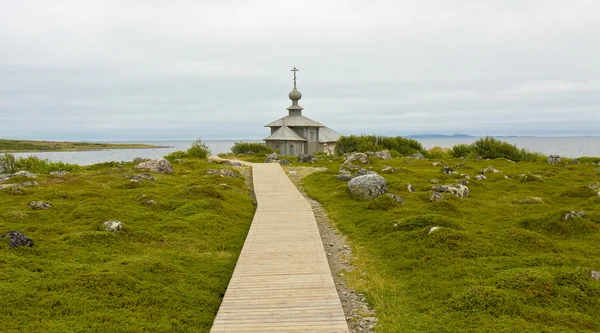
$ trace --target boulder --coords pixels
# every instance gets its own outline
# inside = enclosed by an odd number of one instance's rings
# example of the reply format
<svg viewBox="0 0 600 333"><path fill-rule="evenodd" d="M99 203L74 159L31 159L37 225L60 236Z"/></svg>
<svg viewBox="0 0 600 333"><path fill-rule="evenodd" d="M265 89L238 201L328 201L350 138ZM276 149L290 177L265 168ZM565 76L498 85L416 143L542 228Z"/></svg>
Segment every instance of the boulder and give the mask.
<svg viewBox="0 0 600 333"><path fill-rule="evenodd" d="M304 153L299 155L298 160L299 163L313 163L317 161L317 159L315 155L311 153L309 154L304 154Z"/></svg>
<svg viewBox="0 0 600 333"><path fill-rule="evenodd" d="M404 204L404 200L399 195L388 193L385 194L394 201L401 204Z"/></svg>
<svg viewBox="0 0 600 333"><path fill-rule="evenodd" d="M469 190L467 186L461 184L458 184L454 185L445 185L435 186L430 189L434 190L435 192L446 193L451 193L461 198L467 198L469 194Z"/></svg>
<svg viewBox="0 0 600 333"><path fill-rule="evenodd" d="M57 176L63 176L69 173L68 171L62 170L57 170L59 171L54 171L49 173L50 175Z"/></svg>
<svg viewBox="0 0 600 333"><path fill-rule="evenodd" d="M216 170L214 169L210 169L206 171L207 174L214 175L219 175L222 177L238 178L239 176L239 174L231 170L223 169L218 169Z"/></svg>
<svg viewBox="0 0 600 333"><path fill-rule="evenodd" d="M22 177L33 178L37 178L37 175L32 173L28 171L20 171L15 173L14 174L13 172L12 177Z"/></svg>
<svg viewBox="0 0 600 333"><path fill-rule="evenodd" d="M349 181L348 186L351 193L361 198L370 200L374 199L383 194L387 193L387 181L382 177L376 174L368 174L366 175L359 176Z"/></svg>
<svg viewBox="0 0 600 333"><path fill-rule="evenodd" d="M562 162L562 160L560 156L558 155L549 155L547 159L548 164L556 164Z"/></svg>
<svg viewBox="0 0 600 333"><path fill-rule="evenodd" d="M374 155L375 157L383 160L391 160L392 158L390 153L389 150L385 150L374 153Z"/></svg>
<svg viewBox="0 0 600 333"><path fill-rule="evenodd" d="M340 169L340 173L334 177L336 178L343 181L349 181L354 178L352 174L349 170L345 169Z"/></svg>
<svg viewBox="0 0 600 333"><path fill-rule="evenodd" d="M568 221L576 217L585 217L586 215L587 214L583 211L570 211L565 214L564 219L566 221Z"/></svg>
<svg viewBox="0 0 600 333"><path fill-rule="evenodd" d="M600 281L600 272L592 270L590 273L591 277L596 280L599 281Z"/></svg>
<svg viewBox="0 0 600 333"><path fill-rule="evenodd" d="M355 152L346 157L346 158L343 164L351 164L355 162L358 162L362 164L369 164L370 162L368 157L366 154L362 153Z"/></svg>
<svg viewBox="0 0 600 333"><path fill-rule="evenodd" d="M443 195L442 194L437 192L433 192L428 201L431 202L435 202L443 199Z"/></svg>
<svg viewBox="0 0 600 333"><path fill-rule="evenodd" d="M236 161L228 161L224 163L226 164L225 165L229 166L240 167L244 165L240 162Z"/></svg>
<svg viewBox="0 0 600 333"><path fill-rule="evenodd" d="M52 205L51 204L47 202L37 201L33 201L29 202L28 206L34 210L46 210L52 207Z"/></svg>
<svg viewBox="0 0 600 333"><path fill-rule="evenodd" d="M11 247L15 248L21 246L27 246L32 247L34 244L33 240L31 239L27 236L19 231L10 231L2 236L2 238L7 238L10 240L8 245Z"/></svg>
<svg viewBox="0 0 600 333"><path fill-rule="evenodd" d="M122 222L121 222L117 220L110 220L105 222L104 221L103 225L106 231L113 232L117 232L121 230L123 226Z"/></svg>
<svg viewBox="0 0 600 333"><path fill-rule="evenodd" d="M407 184L407 190L410 192L415 192L416 190L414 186L410 184Z"/></svg>
<svg viewBox="0 0 600 333"><path fill-rule="evenodd" d="M421 160L425 160L426 159L424 155L420 153L415 153L411 155L410 154L409 158Z"/></svg>
<svg viewBox="0 0 600 333"><path fill-rule="evenodd" d="M279 164L283 165L287 165L290 164L290 161L286 159L281 159L280 161L279 159Z"/></svg>
<svg viewBox="0 0 600 333"><path fill-rule="evenodd" d="M264 163L278 163L279 161L280 155L276 153L271 154L267 155L267 158L266 158Z"/></svg>
<svg viewBox="0 0 600 333"><path fill-rule="evenodd" d="M491 166L488 166L488 167L481 170L480 173L480 174L484 175L483 174L491 172L492 173L498 173L502 172L498 170Z"/></svg>
<svg viewBox="0 0 600 333"><path fill-rule="evenodd" d="M155 159L148 161L142 162L135 166L136 169L148 169L152 172L167 173L173 173L173 169L171 163L166 159L162 158L160 159Z"/></svg>
<svg viewBox="0 0 600 333"><path fill-rule="evenodd" d="M357 176L367 175L368 174L377 174L376 172L362 168L360 168L357 172Z"/></svg>
<svg viewBox="0 0 600 333"><path fill-rule="evenodd" d="M479 181L484 180L488 178L484 175L476 175L474 178L477 180L481 180Z"/></svg>

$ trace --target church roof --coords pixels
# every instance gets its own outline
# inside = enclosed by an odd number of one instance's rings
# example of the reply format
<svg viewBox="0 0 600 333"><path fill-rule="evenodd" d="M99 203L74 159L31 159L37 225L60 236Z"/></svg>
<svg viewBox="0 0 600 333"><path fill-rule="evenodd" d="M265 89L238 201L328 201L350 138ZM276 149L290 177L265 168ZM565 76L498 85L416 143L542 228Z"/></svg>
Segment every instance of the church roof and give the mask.
<svg viewBox="0 0 600 333"><path fill-rule="evenodd" d="M301 115L289 115L274 121L264 126L267 127L277 127L281 126L298 127L324 127L324 125L311 119Z"/></svg>
<svg viewBox="0 0 600 333"><path fill-rule="evenodd" d="M278 130L268 137L263 140L267 141L271 140L274 141L305 141L307 140L303 138L294 131L288 127L286 126L281 126Z"/></svg>
<svg viewBox="0 0 600 333"><path fill-rule="evenodd" d="M331 129L327 127L321 127L323 128L319 128L319 143L336 142L341 136L340 134Z"/></svg>

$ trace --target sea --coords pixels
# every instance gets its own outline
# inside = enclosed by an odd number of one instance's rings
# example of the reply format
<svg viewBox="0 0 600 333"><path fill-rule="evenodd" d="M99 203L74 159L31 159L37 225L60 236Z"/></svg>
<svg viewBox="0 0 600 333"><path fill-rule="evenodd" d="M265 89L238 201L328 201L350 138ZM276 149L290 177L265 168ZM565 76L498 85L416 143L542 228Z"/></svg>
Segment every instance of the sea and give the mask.
<svg viewBox="0 0 600 333"><path fill-rule="evenodd" d="M141 143L167 147L165 148L131 149L111 149L92 151L64 152L47 152L13 153L18 157L24 157L34 155L42 159L47 159L55 162L59 161L72 164L87 165L115 161L132 161L135 157L148 158L159 158L178 150L185 150L189 148L193 141L182 141L111 141L106 143ZM581 136L579 137L502 137L498 139L514 144L518 147L548 155L554 154L566 157L595 156L600 157L600 136ZM448 148L460 143L469 144L478 139L477 137L446 137L442 138L426 138L416 139L427 149L436 146ZM235 142L243 141L248 142L262 142L257 140L206 140L205 142L211 150L212 154L228 153Z"/></svg>

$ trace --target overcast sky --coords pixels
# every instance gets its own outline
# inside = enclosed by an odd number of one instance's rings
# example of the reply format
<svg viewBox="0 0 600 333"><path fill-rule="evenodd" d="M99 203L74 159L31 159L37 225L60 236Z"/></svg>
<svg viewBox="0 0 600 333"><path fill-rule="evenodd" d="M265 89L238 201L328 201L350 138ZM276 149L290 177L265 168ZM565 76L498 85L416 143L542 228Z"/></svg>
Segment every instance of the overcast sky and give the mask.
<svg viewBox="0 0 600 333"><path fill-rule="evenodd" d="M286 115L292 83L291 67L298 66L298 88L303 94L304 114L343 134L375 133L389 135L466 133L480 135L600 135L600 0L573 0L555 1L529 0L365 1L343 0L294 1L174 0L163 1L93 0L0 0L0 138L83 140L242 139L261 139L269 134L264 124Z"/></svg>

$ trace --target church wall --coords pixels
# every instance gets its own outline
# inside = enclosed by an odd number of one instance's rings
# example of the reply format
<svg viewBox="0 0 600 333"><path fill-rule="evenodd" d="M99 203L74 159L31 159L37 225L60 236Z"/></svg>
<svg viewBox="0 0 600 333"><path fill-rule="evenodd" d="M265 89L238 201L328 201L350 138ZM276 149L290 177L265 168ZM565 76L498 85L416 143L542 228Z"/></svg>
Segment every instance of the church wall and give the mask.
<svg viewBox="0 0 600 333"><path fill-rule="evenodd" d="M271 148L275 150L278 150L280 155L289 156L297 156L304 152L305 147L305 143L300 141L267 141L266 143L267 147Z"/></svg>

